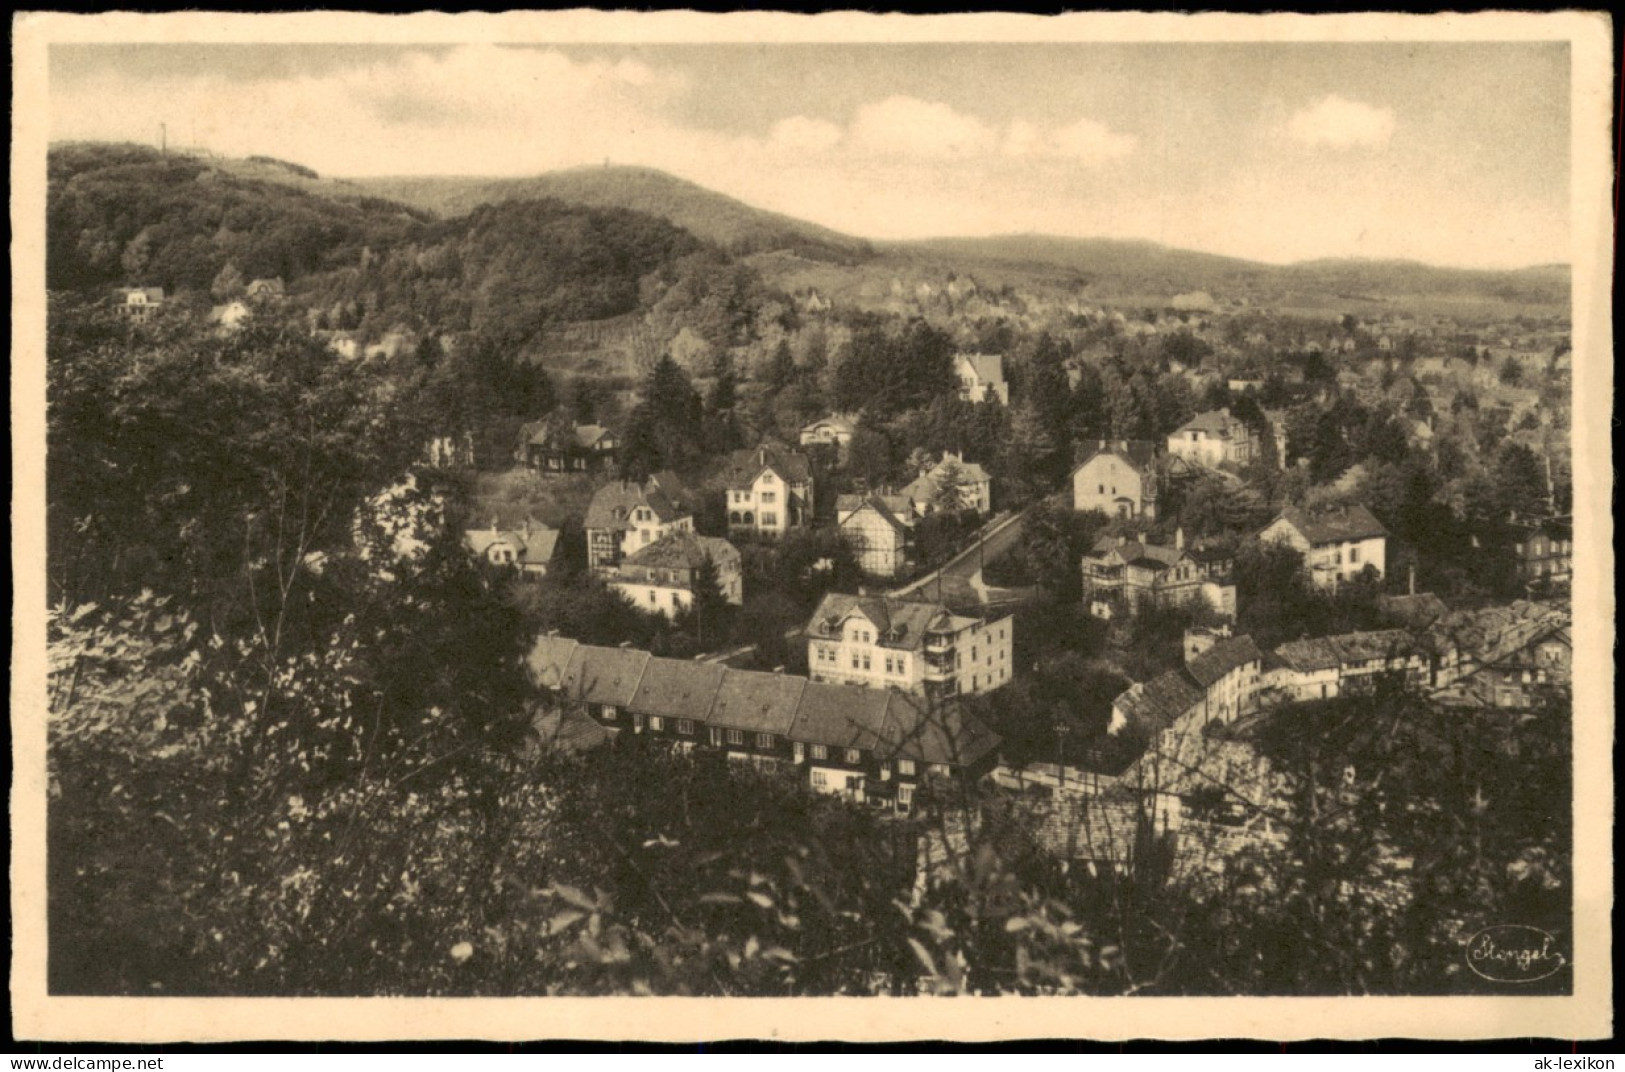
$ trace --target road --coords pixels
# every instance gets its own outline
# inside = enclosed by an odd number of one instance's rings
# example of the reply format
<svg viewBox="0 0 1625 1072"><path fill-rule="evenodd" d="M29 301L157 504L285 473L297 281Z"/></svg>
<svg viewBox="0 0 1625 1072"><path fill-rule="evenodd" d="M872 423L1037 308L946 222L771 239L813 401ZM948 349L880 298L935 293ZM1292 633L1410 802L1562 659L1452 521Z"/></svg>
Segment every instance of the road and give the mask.
<svg viewBox="0 0 1625 1072"><path fill-rule="evenodd" d="M1011 590L988 587L981 582L982 564L995 560L1015 545L1020 538L1025 515L1024 511L993 523L981 541L973 543L939 570L888 593L894 596L903 596L918 592L954 605L977 603L1000 602L1030 594L1026 589Z"/></svg>

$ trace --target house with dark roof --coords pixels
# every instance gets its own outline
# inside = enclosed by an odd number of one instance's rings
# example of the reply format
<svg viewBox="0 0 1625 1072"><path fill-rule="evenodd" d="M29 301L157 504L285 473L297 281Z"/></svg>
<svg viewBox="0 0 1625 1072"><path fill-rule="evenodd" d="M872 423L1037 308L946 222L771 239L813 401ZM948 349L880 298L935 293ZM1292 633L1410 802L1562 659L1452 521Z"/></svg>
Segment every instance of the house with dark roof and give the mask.
<svg viewBox="0 0 1625 1072"><path fill-rule="evenodd" d="M670 491L661 477L656 476L642 484L618 481L599 488L590 502L583 524L587 539L589 567L599 569L614 566L627 556L675 532L693 532L692 511Z"/></svg>
<svg viewBox="0 0 1625 1072"><path fill-rule="evenodd" d="M566 430L545 426L533 433L526 443L526 462L531 469L542 475L557 475L606 472L613 468L616 460L617 442L615 435L606 427L596 424L575 424Z"/></svg>
<svg viewBox="0 0 1625 1072"><path fill-rule="evenodd" d="M526 661L531 678L547 696L534 719L539 736L565 739L561 747L586 747L597 739L581 722L589 721L607 737L630 732L694 757L713 755L760 767L801 771L810 787L906 815L913 809L915 790L933 779L976 780L993 768L999 737L952 699L940 702L903 693L812 681L798 676L735 670L718 664L662 658L629 649L596 647L551 635L540 637Z"/></svg>
<svg viewBox="0 0 1625 1072"><path fill-rule="evenodd" d="M1013 672L1013 614L992 620L952 614L941 604L876 596L829 593L822 600L805 627L809 672L812 680L852 684L878 689L892 689L936 697L987 692L1007 684Z"/></svg>
<svg viewBox="0 0 1625 1072"><path fill-rule="evenodd" d="M799 431L799 441L802 446L828 446L834 449L837 461L843 462L857 427L857 418L844 414L835 414L809 423Z"/></svg>
<svg viewBox="0 0 1625 1072"><path fill-rule="evenodd" d="M725 476L729 532L779 537L792 528L811 524L814 502L814 482L809 460L806 455L778 444L764 443L756 448L736 452L730 457Z"/></svg>
<svg viewBox="0 0 1625 1072"><path fill-rule="evenodd" d="M1004 376L1002 354L958 353L953 358L954 373L958 380L958 394L961 400L974 403L993 401L1001 405L1009 405L1009 388Z"/></svg>
<svg viewBox="0 0 1625 1072"><path fill-rule="evenodd" d="M1507 605L1451 612L1431 625L1422 639L1434 659L1435 700L1463 706L1527 709L1572 687L1572 618L1565 608L1546 603L1520 600Z"/></svg>
<svg viewBox="0 0 1625 1072"><path fill-rule="evenodd" d="M524 574L538 577L546 575L555 555L559 534L557 530L527 520L521 528L510 530L499 530L494 523L489 529L464 531L464 543L473 555L493 565L510 567Z"/></svg>
<svg viewBox="0 0 1625 1072"><path fill-rule="evenodd" d="M1531 588L1563 588L1571 583L1573 564L1573 544L1572 519L1568 517L1554 517L1514 523L1518 576Z"/></svg>
<svg viewBox="0 0 1625 1072"><path fill-rule="evenodd" d="M1161 606L1186 605L1202 599L1219 615L1234 619L1236 612L1236 589L1231 573L1233 559L1224 551L1202 547L1186 548L1181 531L1171 547L1118 536L1102 536L1081 562L1084 601L1093 616L1108 619L1135 613L1142 605Z"/></svg>
<svg viewBox="0 0 1625 1072"><path fill-rule="evenodd" d="M715 567L717 583L725 600L734 605L742 604L742 570L740 552L728 540L698 535L685 529L668 533L655 542L634 551L617 564L606 568L603 574L606 583L641 609L671 618L693 606L695 586L707 560Z"/></svg>
<svg viewBox="0 0 1625 1072"><path fill-rule="evenodd" d="M1226 464L1244 466L1253 463L1260 456L1260 445L1255 431L1244 422L1232 416L1228 407L1199 414L1167 436L1167 449L1169 454L1213 468Z"/></svg>
<svg viewBox="0 0 1625 1072"><path fill-rule="evenodd" d="M939 462L927 469L904 489L903 495L912 504L913 512L921 516L933 513L948 496L945 487L952 487L957 508L984 514L991 513L991 476L984 467L975 462L968 462L958 452L944 452Z"/></svg>
<svg viewBox="0 0 1625 1072"><path fill-rule="evenodd" d="M1389 629L1301 639L1280 644L1266 661L1263 686L1271 702L1300 701L1337 697L1355 688L1369 687L1377 678L1387 675L1401 675L1415 685L1426 687L1432 680L1433 663L1425 646L1407 629Z"/></svg>
<svg viewBox="0 0 1625 1072"><path fill-rule="evenodd" d="M1073 509L1080 511L1098 510L1115 517L1155 519L1158 493L1158 477L1156 467L1157 445L1148 441L1099 440L1072 473Z"/></svg>
<svg viewBox="0 0 1625 1072"><path fill-rule="evenodd" d="M837 527L842 537L852 549L858 565L865 572L878 577L893 577L902 569L909 556L914 526L918 519L913 506L907 497L876 492L863 495L840 495L837 500Z"/></svg>
<svg viewBox="0 0 1625 1072"><path fill-rule="evenodd" d="M1379 578L1385 574L1387 530L1365 506L1356 504L1317 511L1289 506L1258 534L1261 541L1285 543L1303 555L1305 568L1318 587L1335 587L1356 577L1370 566Z"/></svg>
<svg viewBox="0 0 1625 1072"><path fill-rule="evenodd" d="M1175 728L1187 733L1214 723L1227 724L1256 709L1262 676L1263 656L1250 636L1233 637L1224 629L1186 632L1186 665L1166 672L1146 682L1134 684L1115 699L1108 733L1115 737L1129 732L1145 742L1155 741L1162 732Z"/></svg>

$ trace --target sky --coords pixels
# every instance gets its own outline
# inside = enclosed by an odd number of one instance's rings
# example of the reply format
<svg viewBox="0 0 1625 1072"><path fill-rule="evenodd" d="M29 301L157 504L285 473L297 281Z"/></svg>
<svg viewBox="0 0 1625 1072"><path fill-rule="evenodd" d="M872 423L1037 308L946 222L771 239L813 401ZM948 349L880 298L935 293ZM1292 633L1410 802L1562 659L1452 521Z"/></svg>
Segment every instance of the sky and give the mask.
<svg viewBox="0 0 1625 1072"><path fill-rule="evenodd" d="M1023 233L1138 239L1276 263L1331 257L1400 258L1467 267L1512 267L1570 261L1570 52L1566 42L1229 43L791 44L539 46L253 45L53 45L50 57L52 139L156 142L163 122L171 144L233 156L272 155L339 177L422 174L510 176L608 162L656 167L755 205L867 238L890 239Z"/></svg>

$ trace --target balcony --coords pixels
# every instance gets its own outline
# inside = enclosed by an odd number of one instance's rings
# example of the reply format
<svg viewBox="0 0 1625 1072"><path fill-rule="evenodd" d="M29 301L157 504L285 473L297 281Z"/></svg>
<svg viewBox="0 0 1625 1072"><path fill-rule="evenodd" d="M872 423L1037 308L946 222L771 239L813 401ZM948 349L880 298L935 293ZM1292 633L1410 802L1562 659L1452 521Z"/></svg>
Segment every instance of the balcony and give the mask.
<svg viewBox="0 0 1625 1072"><path fill-rule="evenodd" d="M952 652L955 645L955 634L947 632L930 632L925 635L924 646L927 653L935 653Z"/></svg>

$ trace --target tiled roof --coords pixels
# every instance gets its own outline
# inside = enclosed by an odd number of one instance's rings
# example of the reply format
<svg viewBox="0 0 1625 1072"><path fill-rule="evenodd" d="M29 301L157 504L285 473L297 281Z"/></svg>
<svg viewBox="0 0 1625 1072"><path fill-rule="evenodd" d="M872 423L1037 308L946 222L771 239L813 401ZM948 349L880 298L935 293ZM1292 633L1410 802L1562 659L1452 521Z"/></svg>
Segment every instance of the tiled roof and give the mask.
<svg viewBox="0 0 1625 1072"><path fill-rule="evenodd" d="M1249 635L1221 640L1208 650L1186 663L1186 670L1193 679L1204 688L1209 687L1232 671L1248 663L1261 661L1262 654Z"/></svg>
<svg viewBox="0 0 1625 1072"><path fill-rule="evenodd" d="M804 484L811 479L810 464L806 455L779 444L769 442L752 449L737 451L732 454L726 469L726 480L729 487L743 488L751 484L762 471L770 468L788 484Z"/></svg>
<svg viewBox="0 0 1625 1072"><path fill-rule="evenodd" d="M860 613L875 626L880 646L906 650L917 650L931 626L943 620L952 623L956 621L941 604L895 599L880 596L864 596L841 593L827 593L813 614L807 628L808 634L827 636L853 613Z"/></svg>
<svg viewBox="0 0 1625 1072"><path fill-rule="evenodd" d="M1204 694L1182 668L1167 672L1149 681L1135 684L1114 701L1114 706L1141 732L1153 737L1170 726L1189 710L1204 700Z"/></svg>
<svg viewBox="0 0 1625 1072"><path fill-rule="evenodd" d="M598 746L610 739L610 733L592 718L571 708L552 705L540 705L531 726L536 736L536 746L543 750L554 750L572 753L584 751Z"/></svg>
<svg viewBox="0 0 1625 1072"><path fill-rule="evenodd" d="M1385 613L1399 620L1411 628L1421 628L1430 625L1448 613L1448 607L1440 597L1432 593L1419 593L1412 595L1383 595L1377 597L1377 606Z"/></svg>
<svg viewBox="0 0 1625 1072"><path fill-rule="evenodd" d="M705 719L709 713L723 681L725 670L721 665L665 658L650 658L629 707L643 714L660 717Z"/></svg>
<svg viewBox="0 0 1625 1072"><path fill-rule="evenodd" d="M748 671L728 670L724 676L710 715L710 721L723 726L753 732L786 735L790 733L807 679L794 675Z"/></svg>
<svg viewBox="0 0 1625 1072"><path fill-rule="evenodd" d="M790 734L794 740L837 748L878 749L886 743L883 737L889 696L889 691L854 686L808 681L804 687Z"/></svg>
<svg viewBox="0 0 1625 1072"><path fill-rule="evenodd" d="M1297 507L1287 507L1276 520L1284 519L1306 538L1311 545L1320 545L1387 536L1387 531L1365 506L1357 504L1350 506L1313 513Z"/></svg>
<svg viewBox="0 0 1625 1072"><path fill-rule="evenodd" d="M585 703L614 705L643 715L688 719L733 729L786 736L795 741L838 749L853 748L930 763L968 766L997 749L999 737L953 699L932 705L922 698L894 691L810 681L801 676L734 670L721 665L653 657L647 652L581 645L572 640L552 636L540 638L526 662L534 680L541 687Z"/></svg>
<svg viewBox="0 0 1625 1072"><path fill-rule="evenodd" d="M801 429L802 433L809 433L826 426L838 432L850 435L855 432L857 424L856 419L846 415L838 414L818 419L806 425Z"/></svg>
<svg viewBox="0 0 1625 1072"><path fill-rule="evenodd" d="M1416 652L1416 642L1412 635L1403 628L1302 639L1281 644L1275 650L1276 656L1287 666L1300 672L1328 669L1379 659L1401 658Z"/></svg>
<svg viewBox="0 0 1625 1072"><path fill-rule="evenodd" d="M698 569L708 557L720 567L739 560L739 551L725 539L698 535L687 531L681 531L668 534L655 542L634 552L625 559L625 565L675 569Z"/></svg>
<svg viewBox="0 0 1625 1072"><path fill-rule="evenodd" d="M837 502L837 515L842 526L852 516L866 508L871 509L898 532L906 532L912 527L913 506L905 497L871 494L866 496L850 495L839 496Z"/></svg>
<svg viewBox="0 0 1625 1072"><path fill-rule="evenodd" d="M956 355L956 360L965 362L978 380L990 384L1004 382L1002 356L995 354L961 353Z"/></svg>
<svg viewBox="0 0 1625 1072"><path fill-rule="evenodd" d="M1096 542L1091 558L1105 558L1115 552L1124 562L1160 569L1175 565L1187 556L1187 552L1177 548L1131 540L1120 541L1117 537L1103 536Z"/></svg>
<svg viewBox="0 0 1625 1072"><path fill-rule="evenodd" d="M943 479L943 468L948 463L946 458L918 477L904 489L904 494L908 499L918 501L929 500L935 496ZM951 462L959 471L961 484L975 485L990 481L990 476L980 464L954 457Z"/></svg>
<svg viewBox="0 0 1625 1072"><path fill-rule="evenodd" d="M533 681L541 688L556 689L561 687L570 661L580 644L574 639L549 635L540 636L527 658L527 667Z"/></svg>
<svg viewBox="0 0 1625 1072"><path fill-rule="evenodd" d="M1073 470L1073 474L1101 455L1113 455L1121 459L1142 473L1149 471L1154 464L1157 456L1157 446L1154 442L1135 440L1097 440L1097 444Z"/></svg>
<svg viewBox="0 0 1625 1072"><path fill-rule="evenodd" d="M663 487L654 481L645 486L627 482L617 481L599 488L590 502L583 524L585 529L607 529L623 531L631 527L630 517L633 510L640 506L647 506L661 522L666 523L685 516L687 512L671 499Z"/></svg>
<svg viewBox="0 0 1625 1072"><path fill-rule="evenodd" d="M1245 428L1239 420L1231 416L1228 409L1219 409L1198 414L1175 431L1174 435L1196 431L1209 435L1223 437L1246 433Z"/></svg>
<svg viewBox="0 0 1625 1072"><path fill-rule="evenodd" d="M648 651L580 645L574 652L560 682L559 689L570 698L586 702L624 707L629 705L643 672L652 658Z"/></svg>

